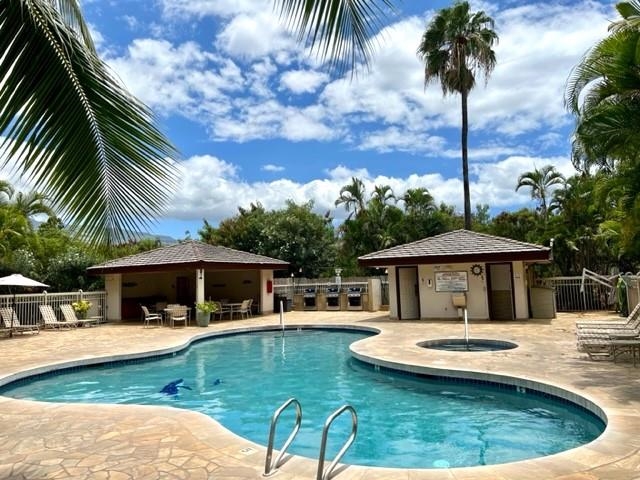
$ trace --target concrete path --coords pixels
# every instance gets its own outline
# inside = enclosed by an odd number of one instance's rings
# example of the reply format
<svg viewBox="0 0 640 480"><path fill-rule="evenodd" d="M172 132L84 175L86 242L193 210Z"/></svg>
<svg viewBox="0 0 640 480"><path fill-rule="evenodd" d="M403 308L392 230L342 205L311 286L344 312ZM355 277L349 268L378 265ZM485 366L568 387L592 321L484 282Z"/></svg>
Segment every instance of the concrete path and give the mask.
<svg viewBox="0 0 640 480"><path fill-rule="evenodd" d="M351 346L355 356L383 365L407 368L413 371L443 374L453 373L474 378L499 378L528 387L542 382L551 391L602 409L608 420L607 430L598 439L588 445L548 457L501 465L452 469L408 470L349 466L338 473L336 479L525 480L529 479L586 480L621 480L640 479L640 368L629 363L593 362L575 348L574 322L578 319L585 320L589 315L562 315L551 321L505 322L471 322L471 337L510 340L519 344L519 349L488 353L453 353L422 349L415 343L433 338L462 336L462 323L453 321L392 321L382 313L352 312L287 312L287 325L352 325L376 328L382 333ZM0 397L0 478L5 479L254 479L263 478L265 448L228 432L206 415L167 407L39 403ZM217 322L206 328L143 328L139 325L109 325L65 331L44 331L39 335L0 339L0 385L31 372L47 371L53 364L84 364L99 358L117 359L183 349L192 339L227 329L243 329L278 324L278 316L272 315L253 319ZM272 478L279 479L315 479L316 462L295 457L289 459Z"/></svg>

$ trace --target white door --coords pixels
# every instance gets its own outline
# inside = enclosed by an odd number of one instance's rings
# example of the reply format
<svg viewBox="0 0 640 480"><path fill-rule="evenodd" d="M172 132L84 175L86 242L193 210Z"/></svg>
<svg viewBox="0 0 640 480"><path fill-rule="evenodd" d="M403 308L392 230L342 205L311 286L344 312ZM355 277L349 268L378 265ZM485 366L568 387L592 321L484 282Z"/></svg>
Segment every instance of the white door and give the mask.
<svg viewBox="0 0 640 480"><path fill-rule="evenodd" d="M418 274L417 267L397 267L399 307L399 319L420 319L418 280Z"/></svg>

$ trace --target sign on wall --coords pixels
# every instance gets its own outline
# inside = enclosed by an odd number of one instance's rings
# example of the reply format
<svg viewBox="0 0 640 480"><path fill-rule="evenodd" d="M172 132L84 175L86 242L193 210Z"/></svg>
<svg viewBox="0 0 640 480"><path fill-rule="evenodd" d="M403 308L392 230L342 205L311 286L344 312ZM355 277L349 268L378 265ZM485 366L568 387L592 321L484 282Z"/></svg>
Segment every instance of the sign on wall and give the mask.
<svg viewBox="0 0 640 480"><path fill-rule="evenodd" d="M447 271L443 272L435 272L435 282L436 292L464 292L468 291L468 280L466 271Z"/></svg>

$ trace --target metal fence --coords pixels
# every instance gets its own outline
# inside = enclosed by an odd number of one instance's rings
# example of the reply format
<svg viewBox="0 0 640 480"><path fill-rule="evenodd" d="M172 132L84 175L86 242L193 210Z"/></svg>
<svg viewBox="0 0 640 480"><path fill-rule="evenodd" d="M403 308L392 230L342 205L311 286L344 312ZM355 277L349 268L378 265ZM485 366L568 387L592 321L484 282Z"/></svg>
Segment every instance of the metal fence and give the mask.
<svg viewBox="0 0 640 480"><path fill-rule="evenodd" d="M335 286L338 285L335 281L323 279L321 280L308 280L298 281L296 278L296 281L274 285L274 293L283 296L291 297L295 294L304 294L306 289L312 288L319 292L326 292L327 287ZM368 288L368 281L341 281L339 285L341 289L343 292L352 287L358 287L361 289L361 293L366 293Z"/></svg>
<svg viewBox="0 0 640 480"><path fill-rule="evenodd" d="M39 305L48 305L52 306L58 320L63 320L62 314L59 307L64 304L69 304L81 300L85 300L91 302L91 307L87 313L87 317L101 317L104 321L106 310L106 291L96 291L86 292L79 291L75 292L51 293L44 292L42 293L30 294L0 295L0 307L13 307L17 317L22 325L37 325L43 323L39 309Z"/></svg>
<svg viewBox="0 0 640 480"><path fill-rule="evenodd" d="M617 306L617 297L616 286L618 275L608 276L583 274L583 276L561 277L554 277L537 280L540 286L552 288L555 294L556 310L560 312L583 311L614 310ZM627 291L627 300L633 308L638 299L639 284L637 275L625 274L623 278L625 282Z"/></svg>

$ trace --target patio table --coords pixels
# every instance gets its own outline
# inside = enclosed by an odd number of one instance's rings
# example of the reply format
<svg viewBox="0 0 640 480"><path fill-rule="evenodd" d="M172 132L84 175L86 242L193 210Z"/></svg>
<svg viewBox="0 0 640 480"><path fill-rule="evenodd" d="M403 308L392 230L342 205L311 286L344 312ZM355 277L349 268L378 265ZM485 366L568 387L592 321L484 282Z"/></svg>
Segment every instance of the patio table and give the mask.
<svg viewBox="0 0 640 480"><path fill-rule="evenodd" d="M239 312L241 305L242 307L242 302L233 302L231 303L226 303L222 304L223 309L225 309L226 308L229 314L229 320L233 319L233 316L234 312ZM223 313L227 313L224 310L223 311Z"/></svg>

